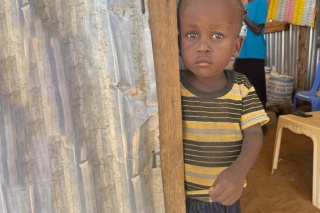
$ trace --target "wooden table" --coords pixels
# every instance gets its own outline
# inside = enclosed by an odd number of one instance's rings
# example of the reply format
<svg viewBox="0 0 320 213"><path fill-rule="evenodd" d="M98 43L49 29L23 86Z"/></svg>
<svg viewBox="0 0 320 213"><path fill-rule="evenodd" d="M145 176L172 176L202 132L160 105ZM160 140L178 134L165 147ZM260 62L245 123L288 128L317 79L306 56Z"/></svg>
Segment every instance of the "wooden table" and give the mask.
<svg viewBox="0 0 320 213"><path fill-rule="evenodd" d="M275 142L274 152L273 156L272 169L271 173L273 174L274 170L277 169L278 160L279 156L281 141L283 128L289 128L292 132L300 134L304 134L312 139L314 145L313 150L313 166L312 199L312 204L320 209L320 149L320 111L316 111L314 112L307 112L313 115L312 117L301 117L291 114L283 115L279 116L278 120L277 127Z"/></svg>

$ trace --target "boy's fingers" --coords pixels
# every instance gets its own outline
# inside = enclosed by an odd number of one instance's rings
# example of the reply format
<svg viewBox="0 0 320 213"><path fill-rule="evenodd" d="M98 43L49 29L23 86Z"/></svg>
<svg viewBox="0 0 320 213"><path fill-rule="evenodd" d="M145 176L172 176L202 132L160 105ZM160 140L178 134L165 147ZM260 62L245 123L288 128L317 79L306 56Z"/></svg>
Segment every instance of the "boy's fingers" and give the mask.
<svg viewBox="0 0 320 213"><path fill-rule="evenodd" d="M209 202L213 202L215 201L211 198L213 198L213 194L214 186L211 186L209 189L209 200L208 198Z"/></svg>

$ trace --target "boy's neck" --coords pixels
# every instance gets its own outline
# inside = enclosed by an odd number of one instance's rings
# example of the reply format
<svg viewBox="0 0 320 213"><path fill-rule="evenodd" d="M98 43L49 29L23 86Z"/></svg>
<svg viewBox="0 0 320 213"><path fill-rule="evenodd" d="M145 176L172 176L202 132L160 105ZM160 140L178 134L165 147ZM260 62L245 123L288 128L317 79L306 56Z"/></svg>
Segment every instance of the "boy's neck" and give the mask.
<svg viewBox="0 0 320 213"><path fill-rule="evenodd" d="M214 92L218 91L222 89L226 86L227 82L227 78L225 73L223 71L220 76L209 78L200 78L192 73L192 72L188 70L183 70L182 73L183 77L195 88L203 92Z"/></svg>

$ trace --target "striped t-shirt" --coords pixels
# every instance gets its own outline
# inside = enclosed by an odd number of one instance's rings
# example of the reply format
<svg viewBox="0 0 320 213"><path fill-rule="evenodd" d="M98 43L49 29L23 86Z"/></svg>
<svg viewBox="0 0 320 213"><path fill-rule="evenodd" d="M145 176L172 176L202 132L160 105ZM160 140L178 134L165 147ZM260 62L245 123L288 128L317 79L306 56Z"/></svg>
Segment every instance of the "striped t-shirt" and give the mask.
<svg viewBox="0 0 320 213"><path fill-rule="evenodd" d="M185 179L186 193L188 197L209 198L208 190L212 185L218 174L235 161L240 153L243 139L242 130L258 123L262 125L268 122L269 119L253 87L244 75L230 70L224 70L227 77L227 85L220 91L209 93L200 91L190 85L182 75L180 75L181 80L183 141L185 172Z"/></svg>

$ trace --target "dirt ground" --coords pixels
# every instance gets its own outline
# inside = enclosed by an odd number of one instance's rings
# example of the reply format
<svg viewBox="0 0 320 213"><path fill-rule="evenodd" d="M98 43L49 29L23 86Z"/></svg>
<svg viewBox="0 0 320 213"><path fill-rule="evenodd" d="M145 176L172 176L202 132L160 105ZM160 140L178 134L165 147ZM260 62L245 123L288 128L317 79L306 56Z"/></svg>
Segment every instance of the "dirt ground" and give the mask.
<svg viewBox="0 0 320 213"><path fill-rule="evenodd" d="M318 209L312 205L312 171L313 149L313 141L308 137L300 134L296 134L287 129L283 130L282 141L280 151L278 167L272 175L271 169L277 120L276 114L270 113L271 120L268 125L268 131L264 138L264 144L259 157L247 177L248 185L244 190L241 198L242 212L247 213L320 213L320 209Z"/></svg>

